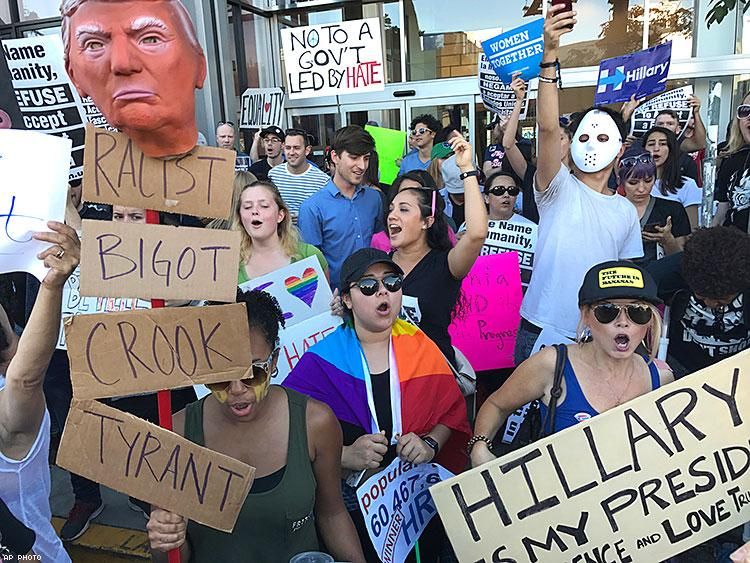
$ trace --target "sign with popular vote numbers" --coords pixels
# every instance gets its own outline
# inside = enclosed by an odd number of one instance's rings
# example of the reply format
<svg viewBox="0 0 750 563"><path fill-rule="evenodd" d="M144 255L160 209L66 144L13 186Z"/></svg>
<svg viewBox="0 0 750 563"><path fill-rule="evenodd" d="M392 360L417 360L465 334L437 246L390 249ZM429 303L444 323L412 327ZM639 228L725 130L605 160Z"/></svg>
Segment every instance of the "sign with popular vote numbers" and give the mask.
<svg viewBox="0 0 750 563"><path fill-rule="evenodd" d="M628 101L633 96L640 98L665 90L668 73L670 68L672 43L670 41L654 47L634 53L608 59L602 60L599 67L599 77L595 94L594 103L597 105Z"/></svg>
<svg viewBox="0 0 750 563"><path fill-rule="evenodd" d="M535 20L489 39L482 42L482 48L492 68L503 83L510 84L514 74L520 74L521 78L527 81L539 75L539 64L542 59L544 47L543 32L543 17Z"/></svg>
<svg viewBox="0 0 750 563"><path fill-rule="evenodd" d="M144 299L202 299L227 302L235 302L237 282L237 266L239 262L240 232L159 225L147 225L90 220L84 220L81 255L80 294L87 296L114 297L136 297Z"/></svg>
<svg viewBox="0 0 750 563"><path fill-rule="evenodd" d="M90 399L116 397L146 392L187 387L197 383L219 383L248 377L252 362L246 309L244 303L218 306L161 308L120 313L106 313L69 317L65 322L65 330L69 348L70 370L74 396L80 399Z"/></svg>
<svg viewBox="0 0 750 563"><path fill-rule="evenodd" d="M744 383L750 374L750 350L737 355L461 475L430 488L451 543L461 561L519 563L542 561L613 561L619 563L652 563L670 558L750 520L750 387Z"/></svg>
<svg viewBox="0 0 750 563"><path fill-rule="evenodd" d="M284 91L280 88L248 88L242 95L239 127L243 129L256 128L271 126L281 127L283 118L284 102Z"/></svg>
<svg viewBox="0 0 750 563"><path fill-rule="evenodd" d="M385 79L381 38L381 23L379 17L303 27L288 27L281 30L281 36L289 98L294 99L384 90Z"/></svg>
<svg viewBox="0 0 750 563"><path fill-rule="evenodd" d="M498 115L507 116L511 114L514 108L516 100L516 96L509 83L507 84L503 83L493 69L485 54L481 53L479 56L478 69L478 75L479 89L483 104L490 111ZM526 118L528 108L529 92L524 98L523 105L519 119L522 120Z"/></svg>
<svg viewBox="0 0 750 563"><path fill-rule="evenodd" d="M92 400L80 400L73 398L57 456L57 465L71 472L85 477L125 494L133 496L207 526L225 532L231 532L254 479L255 469L235 459L200 446L178 435L131 415Z"/></svg>
<svg viewBox="0 0 750 563"><path fill-rule="evenodd" d="M391 185L398 175L399 171L399 163L402 158L406 144L406 133L403 131L368 125L365 125L365 130L371 134L375 141L375 147L378 154L379 172L379 179L382 184Z"/></svg>
<svg viewBox="0 0 750 563"><path fill-rule="evenodd" d="M21 271L30 273L41 281L48 271L37 255L49 247L51 243L33 240L32 235L34 231L48 231L47 220L64 221L67 196L67 182L71 145L71 140L31 131L1 129L0 134L0 222L2 226L0 233L0 273ZM43 154L43 162L39 161Z"/></svg>
<svg viewBox="0 0 750 563"><path fill-rule="evenodd" d="M634 112L631 118L631 135L640 137L655 125L656 118L660 111L669 109L675 111L679 117L679 124L683 131L692 115L692 109L689 103L689 98L693 93L693 89L692 85L683 87L665 92L640 105Z"/></svg>
<svg viewBox="0 0 750 563"><path fill-rule="evenodd" d="M488 234L479 256L498 254L509 252L516 252L520 267L522 287L525 292L529 284L534 265L534 259L538 234L538 225L516 213L509 221L493 220L488 221Z"/></svg>
<svg viewBox="0 0 750 563"><path fill-rule="evenodd" d="M277 364L278 372L271 382L281 385L291 371L296 365L304 353L311 347L336 329L343 321L341 317L326 312L281 330L279 334L280 346L279 358Z"/></svg>
<svg viewBox="0 0 750 563"><path fill-rule="evenodd" d="M428 487L454 476L450 471L435 463L426 463L415 465L396 457L389 466L371 477L357 489L357 497L373 547L383 563L403 563L429 522L437 512Z"/></svg>
<svg viewBox="0 0 750 563"><path fill-rule="evenodd" d="M80 267L77 267L63 286L61 318L61 323L56 349L67 349L64 328L64 320L70 316L111 312L119 312L144 309L151 309L151 301L133 298L89 297L81 297L80 292Z"/></svg>
<svg viewBox="0 0 750 563"><path fill-rule="evenodd" d="M467 358L476 371L510 367L514 366L513 353L517 331L520 320L520 308L522 297L521 278L518 255L514 252L479 257L462 284L462 290L468 309L464 315L455 319L449 327L452 342Z"/></svg>
<svg viewBox="0 0 750 563"><path fill-rule="evenodd" d="M87 201L181 213L204 217L225 218L230 214L236 152L214 147L197 146L188 154L178 158L167 160L147 157L128 137L121 133L99 129L87 124L83 179L83 199Z"/></svg>

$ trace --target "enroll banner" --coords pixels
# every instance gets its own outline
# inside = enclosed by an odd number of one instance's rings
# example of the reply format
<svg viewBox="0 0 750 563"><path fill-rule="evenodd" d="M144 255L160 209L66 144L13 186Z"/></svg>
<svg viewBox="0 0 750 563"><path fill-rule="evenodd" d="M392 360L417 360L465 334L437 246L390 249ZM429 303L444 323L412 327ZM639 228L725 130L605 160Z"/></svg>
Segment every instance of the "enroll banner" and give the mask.
<svg viewBox="0 0 750 563"><path fill-rule="evenodd" d="M502 82L509 85L512 80L513 75L517 73L526 81L538 76L539 68L544 49L543 38L543 17L508 31L482 42L482 48L493 69Z"/></svg>
<svg viewBox="0 0 750 563"><path fill-rule="evenodd" d="M602 60L599 69L599 77L594 102L597 105L629 101L632 95L641 98L665 90L671 59L671 41L642 51L618 57Z"/></svg>
<svg viewBox="0 0 750 563"><path fill-rule="evenodd" d="M670 558L750 520L750 385L750 350L735 356L519 450L430 488L451 542L461 562L507 563L613 561L620 563L652 563Z"/></svg>
<svg viewBox="0 0 750 563"><path fill-rule="evenodd" d="M281 29L281 35L289 98L295 99L371 91L383 91L385 82L381 36L381 25L379 17L338 23Z"/></svg>

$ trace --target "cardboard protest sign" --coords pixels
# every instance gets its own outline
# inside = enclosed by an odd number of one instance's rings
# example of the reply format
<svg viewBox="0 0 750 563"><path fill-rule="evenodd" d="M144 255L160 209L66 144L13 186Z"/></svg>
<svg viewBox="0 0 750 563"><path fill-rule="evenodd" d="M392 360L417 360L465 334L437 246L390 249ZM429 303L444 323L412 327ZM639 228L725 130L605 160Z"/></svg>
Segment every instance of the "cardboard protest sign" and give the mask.
<svg viewBox="0 0 750 563"><path fill-rule="evenodd" d="M520 321L520 309L522 294L518 255L513 252L479 257L462 284L462 291L468 305L468 311L460 318L456 318L449 327L452 342L467 358L475 370L480 371L514 366L513 353L518 325Z"/></svg>
<svg viewBox="0 0 750 563"><path fill-rule="evenodd" d="M280 30L289 98L295 99L371 91L383 91L385 82L381 36L381 23L378 17L330 24L300 27L286 27Z"/></svg>
<svg viewBox="0 0 750 563"><path fill-rule="evenodd" d="M11 77L5 56L0 57L0 129L24 129L25 127L22 116L16 98L15 92L12 85Z"/></svg>
<svg viewBox="0 0 750 563"><path fill-rule="evenodd" d="M378 154L379 171L380 175L379 179L381 183L391 185L400 172L398 163L402 158L406 144L406 133L403 131L366 125L365 129L374 137L376 150Z"/></svg>
<svg viewBox="0 0 750 563"><path fill-rule="evenodd" d="M196 146L191 152L176 159L166 160L147 157L125 134L106 130L87 125L84 162L83 185L83 200L216 218L226 218L231 212L232 187L234 178L235 152L215 147Z"/></svg>
<svg viewBox="0 0 750 563"><path fill-rule="evenodd" d="M667 109L673 110L678 114L681 129L684 129L692 115L692 111L689 102L689 96L693 94L693 88L691 84L687 86L675 89L663 93L640 105L634 112L631 118L631 134L637 137L641 137L646 132L655 125L656 118L660 111Z"/></svg>
<svg viewBox="0 0 750 563"><path fill-rule="evenodd" d="M199 446L188 440L148 422L95 401L73 399L57 455L57 465L73 473L83 476L125 494L133 496L207 526L226 532L231 532L254 479L255 469L235 459Z"/></svg>
<svg viewBox="0 0 750 563"><path fill-rule="evenodd" d="M244 303L218 306L163 308L116 313L106 313L69 317L65 322L66 338L69 344L70 370L74 396L80 399L109 398L160 390L187 387L197 383L216 383L247 377L252 364L246 309Z"/></svg>
<svg viewBox="0 0 750 563"><path fill-rule="evenodd" d="M513 74L520 73L521 78L527 81L537 76L544 49L543 40L543 17L535 20L489 39L482 42L482 47L490 65L502 82L510 84Z"/></svg>
<svg viewBox="0 0 750 563"><path fill-rule="evenodd" d="M325 312L329 312L332 293L324 271L315 255L270 273L253 279L240 285L240 289L247 291L258 290L271 294L278 300L286 321L287 328Z"/></svg>
<svg viewBox="0 0 750 563"><path fill-rule="evenodd" d="M245 129L250 128L260 128L268 126L274 126L281 127L283 118L284 100L284 93L281 88L256 88L252 89L248 88L242 95L239 128Z"/></svg>
<svg viewBox="0 0 750 563"><path fill-rule="evenodd" d="M671 61L671 41L642 51L608 59L602 60L599 67L599 77L594 102L597 105L628 101L633 96L640 98L662 91L666 88L666 83Z"/></svg>
<svg viewBox="0 0 750 563"><path fill-rule="evenodd" d="M202 299L229 302L235 302L240 239L240 232L196 228L153 225L146 227L136 224L88 220L83 220L80 289L81 295L108 297L137 297L145 299Z"/></svg>
<svg viewBox="0 0 750 563"><path fill-rule="evenodd" d="M488 225L488 234L479 256L498 254L506 252L517 252L523 290L527 289L533 269L536 246L538 235L538 225L518 214L514 214L510 221L501 221L489 220Z"/></svg>
<svg viewBox="0 0 750 563"><path fill-rule="evenodd" d="M504 84L495 72L485 54L481 53L479 56L478 69L478 75L479 89L483 104L490 111L496 114L506 116L511 114L515 105L516 97L509 84ZM526 118L528 107L529 94L524 97L523 108L518 119L522 120Z"/></svg>
<svg viewBox="0 0 750 563"><path fill-rule="evenodd" d="M37 258L37 254L48 248L50 243L32 240L32 233L36 231L48 231L47 220L64 221L67 196L67 180L70 161L71 140L25 130L0 129L0 218L4 227L0 233L0 273L20 271L28 272L41 281L48 272L43 263ZM43 164L39 161L43 154Z"/></svg>
<svg viewBox="0 0 750 563"><path fill-rule="evenodd" d="M302 356L309 348L335 330L343 322L342 318L326 312L281 330L279 334L280 350L277 366L278 372L274 377L272 383L281 384L296 365Z"/></svg>
<svg viewBox="0 0 750 563"><path fill-rule="evenodd" d="M750 351L744 352L491 462L430 488L449 537L460 560L473 562L598 561L649 563L666 560L750 520L750 453L749 440L750 387L744 383L750 373Z"/></svg>
<svg viewBox="0 0 750 563"><path fill-rule="evenodd" d="M62 300L61 323L56 349L67 349L64 328L64 324L66 317L77 315L138 310L151 308L151 301L132 298L92 297L84 297L80 295L80 267L78 267L67 280L63 288Z"/></svg>
<svg viewBox="0 0 750 563"><path fill-rule="evenodd" d="M396 457L389 466L371 477L357 489L357 497L365 522L368 533L376 552L383 563L403 563L431 519L437 513L428 489L432 485L453 477L452 473L436 463L427 463L413 465Z"/></svg>

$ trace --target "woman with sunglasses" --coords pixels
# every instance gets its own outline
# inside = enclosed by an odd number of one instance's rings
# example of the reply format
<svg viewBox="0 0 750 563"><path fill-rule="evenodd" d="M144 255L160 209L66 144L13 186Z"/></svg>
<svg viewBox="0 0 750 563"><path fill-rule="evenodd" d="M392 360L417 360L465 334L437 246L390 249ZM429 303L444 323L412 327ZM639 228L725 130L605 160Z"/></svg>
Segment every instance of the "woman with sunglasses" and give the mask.
<svg viewBox="0 0 750 563"><path fill-rule="evenodd" d="M713 220L713 225L735 226L744 232L750 232L750 93L743 98L742 104L737 108L736 117L732 122L727 150L728 155L722 162L718 171L715 195L715 199L718 203L718 208Z"/></svg>
<svg viewBox="0 0 750 563"><path fill-rule="evenodd" d="M203 562L224 561L287 561L297 553L319 550L317 530L326 547L337 560L363 563L364 559L355 530L343 504L340 489L341 432L335 418L327 406L294 391L270 384L279 354L279 327L284 325L282 312L275 298L263 292L239 292L237 301L246 304L253 361L251 374L247 379L208 385L212 393L174 416L174 431L195 443L239 460L256 468L255 480L242 508L232 535L217 531L162 509L153 508L147 527L151 548L157 556L154 560L166 560L165 551L179 549L183 561Z"/></svg>
<svg viewBox="0 0 750 563"><path fill-rule="evenodd" d="M683 206L678 202L651 195L656 176L656 166L650 154L639 148L624 155L620 161L618 175L622 194L635 206L641 224L644 253L644 257L636 262L645 267L655 260L682 251L686 240L691 231L689 219Z"/></svg>
<svg viewBox="0 0 750 563"><path fill-rule="evenodd" d="M655 165L657 178L652 189L652 196L677 201L684 207L688 215L692 229L698 228L699 207L702 201L702 192L693 179L682 175L681 160L681 153L676 136L671 130L656 126L645 133L642 139L643 146L651 155Z"/></svg>
<svg viewBox="0 0 750 563"><path fill-rule="evenodd" d="M557 400L554 422L547 417L558 352L553 346L545 348L519 365L508 380L484 403L477 416L474 437L469 441L472 465L476 466L496 458L492 452L492 439L510 414L527 403L539 399L541 417L544 422L543 432L547 435L560 431L624 403L672 381L672 372L658 368L654 363L661 331L661 322L656 306L660 304L656 283L644 269L626 260L600 263L589 270L579 291L578 300L581 313L576 344L567 345L567 358L563 368L562 393ZM642 344L649 356L641 356L636 350Z"/></svg>
<svg viewBox="0 0 750 563"><path fill-rule="evenodd" d="M464 448L469 434L465 403L448 364L438 348L420 329L398 318L402 303L403 270L385 252L367 247L349 256L342 266L341 285L346 312L346 322L306 352L284 382L286 386L328 404L340 422L345 437L341 465L348 477L343 486L345 500L360 535L368 561L380 561L372 548L357 501L354 487L368 477L363 471L386 468L396 457L413 464L435 461L454 472L463 471L466 461ZM442 537L437 523L419 538L422 561L437 561L437 553Z"/></svg>

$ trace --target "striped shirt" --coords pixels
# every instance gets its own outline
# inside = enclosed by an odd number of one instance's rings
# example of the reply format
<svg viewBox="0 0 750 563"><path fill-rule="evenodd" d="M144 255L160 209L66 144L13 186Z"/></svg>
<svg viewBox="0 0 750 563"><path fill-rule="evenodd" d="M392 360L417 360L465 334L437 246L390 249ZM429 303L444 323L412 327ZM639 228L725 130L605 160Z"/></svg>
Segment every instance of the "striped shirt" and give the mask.
<svg viewBox="0 0 750 563"><path fill-rule="evenodd" d="M290 173L287 168L287 163L283 163L272 168L268 174L269 179L278 187L284 201L288 206L292 216L298 216L301 204L328 183L330 177L313 165L308 165L308 169L304 173L297 175Z"/></svg>

